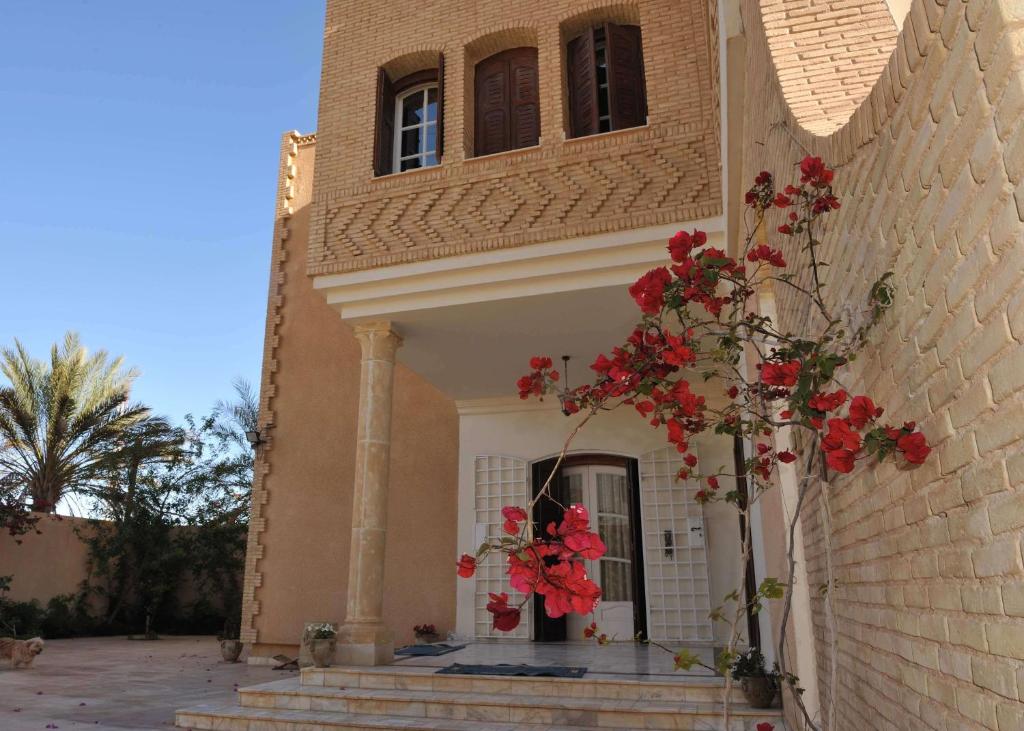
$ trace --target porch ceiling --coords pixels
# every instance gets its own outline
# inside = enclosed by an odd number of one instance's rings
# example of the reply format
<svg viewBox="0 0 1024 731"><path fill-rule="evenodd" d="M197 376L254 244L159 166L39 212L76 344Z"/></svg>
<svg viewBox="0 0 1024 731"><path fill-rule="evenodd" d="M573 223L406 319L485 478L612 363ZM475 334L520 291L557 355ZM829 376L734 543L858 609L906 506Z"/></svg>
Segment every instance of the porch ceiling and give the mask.
<svg viewBox="0 0 1024 731"><path fill-rule="evenodd" d="M638 321L640 313L623 286L607 287L416 311L393 320L404 340L398 359L454 399L472 399L515 395L515 380L528 371L528 359L534 355L550 355L560 367L559 357L570 355L569 382L573 385L589 380L593 374L589 367L598 354L623 341Z"/></svg>

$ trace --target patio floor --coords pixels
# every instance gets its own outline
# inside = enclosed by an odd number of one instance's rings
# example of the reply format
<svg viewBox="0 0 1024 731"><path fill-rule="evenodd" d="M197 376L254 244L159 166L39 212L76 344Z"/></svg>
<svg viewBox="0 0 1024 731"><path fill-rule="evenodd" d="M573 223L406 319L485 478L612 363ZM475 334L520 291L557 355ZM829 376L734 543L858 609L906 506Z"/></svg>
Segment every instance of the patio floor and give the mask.
<svg viewBox="0 0 1024 731"><path fill-rule="evenodd" d="M115 637L47 641L45 650L28 669L10 670L6 664L0 662L0 728L4 731L43 731L47 729L97 729L101 731L173 728L175 709L210 702L234 702L236 688L289 677L297 673L238 663L224 663L214 637L188 637L169 637L156 641L136 641Z"/></svg>
<svg viewBox="0 0 1024 731"><path fill-rule="evenodd" d="M711 671L698 666L685 673L675 670L673 654L659 647L643 646L630 642L617 642L602 646L594 642L571 642L543 643L513 640L474 640L461 650L437 656L396 657L395 667L443 667L453 663L468 664L519 664L581 666L586 667L588 678L660 681L713 676ZM698 656L704 664L714 666L714 649L710 646L695 646L688 644L687 649ZM460 644L450 640L449 644Z"/></svg>

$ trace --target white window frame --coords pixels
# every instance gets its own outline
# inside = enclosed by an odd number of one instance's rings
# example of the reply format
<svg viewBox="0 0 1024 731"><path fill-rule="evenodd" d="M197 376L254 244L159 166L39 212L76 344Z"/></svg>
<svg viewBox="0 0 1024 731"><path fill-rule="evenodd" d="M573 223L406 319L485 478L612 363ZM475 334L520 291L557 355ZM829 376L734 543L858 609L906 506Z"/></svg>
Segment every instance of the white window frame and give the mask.
<svg viewBox="0 0 1024 731"><path fill-rule="evenodd" d="M437 133L438 118L429 121L427 113L429 89L439 90L439 83L430 81L414 86L398 94L395 101L395 110L392 172L397 173L432 167L438 165L440 161L437 151L438 138ZM417 124L403 126L404 100L417 94L423 95L424 119ZM415 154L403 156L401 144L403 132L418 128L421 132L421 144L423 148ZM421 167L405 171L401 169L402 162L420 157ZM431 151L425 148L428 137L427 132L432 125L435 130L435 145ZM428 155L432 153L437 161L431 165L426 164ZM440 114L441 100L437 98L438 112Z"/></svg>

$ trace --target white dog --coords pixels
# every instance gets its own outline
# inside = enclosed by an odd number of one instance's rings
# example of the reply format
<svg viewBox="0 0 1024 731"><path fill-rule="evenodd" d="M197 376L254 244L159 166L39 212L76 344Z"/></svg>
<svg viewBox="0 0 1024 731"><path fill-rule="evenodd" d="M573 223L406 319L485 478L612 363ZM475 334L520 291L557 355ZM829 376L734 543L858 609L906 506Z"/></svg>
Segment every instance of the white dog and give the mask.
<svg viewBox="0 0 1024 731"><path fill-rule="evenodd" d="M30 666L36 656L43 652L45 642L42 638L36 637L28 640L18 640L11 638L0 638L0 660L6 659L10 661L11 669Z"/></svg>

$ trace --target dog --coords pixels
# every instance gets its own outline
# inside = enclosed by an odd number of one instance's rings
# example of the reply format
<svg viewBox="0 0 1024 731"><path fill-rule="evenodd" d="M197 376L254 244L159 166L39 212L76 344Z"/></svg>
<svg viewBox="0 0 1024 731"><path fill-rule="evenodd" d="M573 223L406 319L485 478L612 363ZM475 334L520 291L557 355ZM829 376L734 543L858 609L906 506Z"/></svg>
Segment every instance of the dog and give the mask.
<svg viewBox="0 0 1024 731"><path fill-rule="evenodd" d="M38 637L27 640L18 640L11 638L0 638L0 660L8 659L12 669L30 666L34 660L44 649L44 640Z"/></svg>

